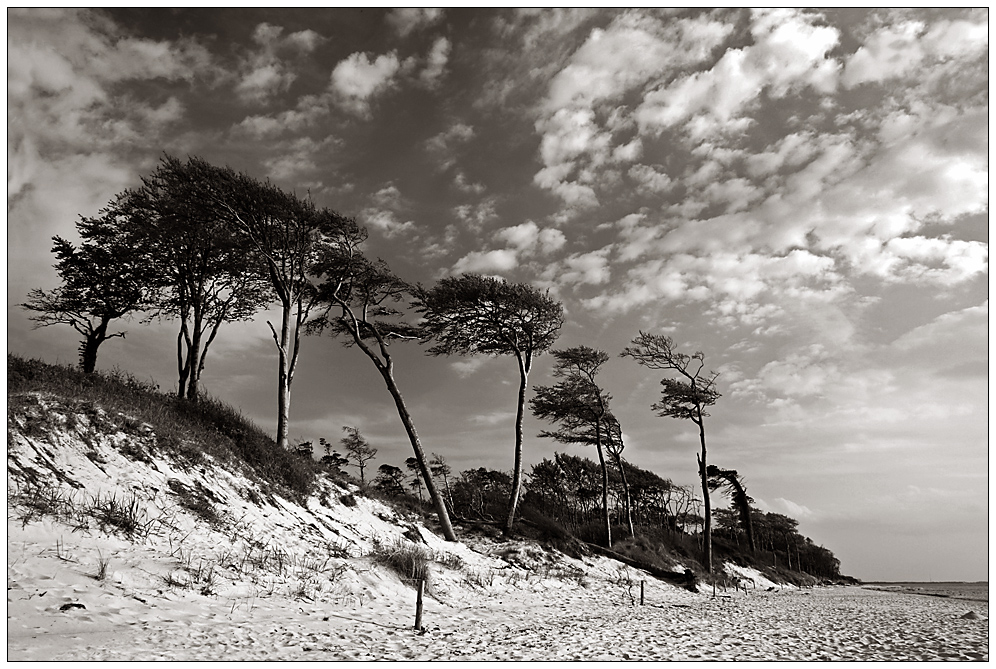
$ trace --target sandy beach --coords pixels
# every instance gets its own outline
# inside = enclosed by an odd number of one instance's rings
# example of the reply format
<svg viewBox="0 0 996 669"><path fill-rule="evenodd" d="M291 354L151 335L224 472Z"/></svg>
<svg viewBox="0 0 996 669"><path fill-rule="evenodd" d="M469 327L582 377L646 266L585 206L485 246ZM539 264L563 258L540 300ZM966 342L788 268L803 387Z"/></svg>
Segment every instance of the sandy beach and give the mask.
<svg viewBox="0 0 996 669"><path fill-rule="evenodd" d="M165 601L153 608L136 601L133 608L102 616L76 611L44 629L18 629L8 622L8 660L26 660L572 660L988 660L988 604L956 602L848 587L751 593L719 598L654 588L654 596L666 596L666 601L649 601L642 607L621 600L629 597L619 588L590 586L530 593L522 591L449 606L430 599L424 611L425 634L412 630L412 601L341 607L289 602L263 604L250 613L232 612L223 603L178 606L172 616ZM979 618L961 618L971 609Z"/></svg>
<svg viewBox="0 0 996 669"><path fill-rule="evenodd" d="M56 429L45 443L14 430L8 444L7 595L7 661L296 660L988 660L988 603L855 586L806 589L772 583L755 569L724 565L730 585L737 578L742 589L688 591L598 554L570 556L531 541L501 539L464 529L460 543L446 542L415 518L325 479L318 482L315 493L302 505L268 493L255 481L208 461L195 468L152 454L136 460L118 448L128 435L117 434L87 441L80 438L88 423L77 417L76 427ZM393 546L421 550L431 570L421 633L413 630L416 591L379 557ZM132 537L104 528L94 519L113 500L130 500L131 518L148 531ZM209 490L219 512L210 523L183 505L173 490ZM152 437L140 436L129 442L132 452ZM42 490L59 494L45 502L39 499ZM644 582L645 605L640 606L640 582ZM45 485L25 488L28 477Z"/></svg>

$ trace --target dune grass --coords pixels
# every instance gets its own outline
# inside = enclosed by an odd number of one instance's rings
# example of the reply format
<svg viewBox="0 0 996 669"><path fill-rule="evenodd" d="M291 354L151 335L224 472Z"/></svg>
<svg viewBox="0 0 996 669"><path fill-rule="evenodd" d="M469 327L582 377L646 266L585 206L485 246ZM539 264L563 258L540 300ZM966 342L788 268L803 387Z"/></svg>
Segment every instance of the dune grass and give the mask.
<svg viewBox="0 0 996 669"><path fill-rule="evenodd" d="M37 409L38 396L50 397L64 403L68 409L87 415L93 420L127 432L142 434L150 431L156 435L156 448L196 462L205 453L224 463L243 463L262 481L287 492L300 501L313 491L319 464L278 447L274 440L235 409L214 398L204 397L195 402L161 392L156 385L120 371L86 374L71 366L50 364L8 353L8 418L19 411L28 422L24 429L29 433L42 434L50 417Z"/></svg>

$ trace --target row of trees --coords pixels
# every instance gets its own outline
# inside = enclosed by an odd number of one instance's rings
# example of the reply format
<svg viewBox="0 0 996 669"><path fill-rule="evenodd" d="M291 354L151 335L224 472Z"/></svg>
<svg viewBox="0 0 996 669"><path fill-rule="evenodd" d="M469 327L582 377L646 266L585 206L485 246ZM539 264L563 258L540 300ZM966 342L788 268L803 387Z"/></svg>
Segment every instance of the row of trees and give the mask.
<svg viewBox="0 0 996 669"><path fill-rule="evenodd" d="M748 507L751 521L745 523L736 497L744 491L742 477L732 472L740 489L730 485L731 471L710 467L709 485L714 490L723 490L730 499L731 507L715 509L715 536L729 546L754 556L759 563L803 571L818 577L839 578L839 562L830 551L798 533L796 520L784 515ZM678 485L621 458L609 466L609 504L612 527L623 528L631 536L670 537L673 541L682 534L703 538L704 522L702 501L690 487ZM523 504L528 510L527 517L544 517L554 521L574 536L590 540L599 538L602 521L602 469L599 463L584 457L557 453L535 464L524 478ZM462 519L495 523L503 519L513 478L505 472L481 468L465 470L455 477L442 457L434 454L432 474L444 492L449 512ZM373 486L389 495L417 495L424 485L417 470L408 461L406 469L387 464L381 465ZM628 494L623 483L623 473L628 481Z"/></svg>
<svg viewBox="0 0 996 669"><path fill-rule="evenodd" d="M191 157L184 162L168 155L140 187L120 193L95 218L82 218L77 225L79 246L56 236L53 249L61 285L52 291L33 290L24 304L39 325L68 324L81 334L80 367L93 372L100 344L125 333L110 331L111 321L132 315L178 322L176 353L179 397L196 403L210 347L223 323L250 319L262 309L275 305L280 313L278 324L266 321L278 355L276 443L287 449L292 388L303 334L328 334L363 352L383 379L414 451L411 468L435 508L445 537L456 541L447 510L459 494L446 482L444 496L436 486L432 463L425 455L415 424L396 379L391 345L406 341L426 343L431 355L485 355L513 357L519 373L512 471L503 512L503 530L511 532L523 487L523 421L530 372L535 358L553 347L563 323L563 306L535 287L472 274L445 278L428 289L395 276L383 260L367 258L361 249L368 235L354 220L250 176ZM630 471L623 463L622 427L610 410L611 396L596 379L609 354L584 346L553 351L555 385L535 387L529 406L536 416L554 425L539 436L565 443L594 445L599 461L603 542L612 546L609 457L620 475L626 528L633 534L634 516L649 513L628 483ZM711 508L704 419L718 398L715 373L704 373L704 355L679 353L672 338L641 332L621 354L646 367L666 372L659 400L651 406L660 416L691 420L698 428L701 448L697 456L704 512L704 564L711 570ZM338 466L362 457L347 446L347 457L337 464L327 443L328 464ZM381 472L382 483L395 478L395 472Z"/></svg>
<svg viewBox="0 0 996 669"><path fill-rule="evenodd" d="M299 360L301 335L327 333L360 350L375 365L394 401L431 501L436 505L444 536L456 540L442 498L437 491L411 415L395 379L391 344L400 341L433 342L430 354L481 354L514 356L520 370L519 407L515 428L515 473L505 527L510 531L521 487L522 419L528 376L534 358L554 342L564 319L562 305L530 286L470 275L445 280L427 290L396 277L383 261L365 257L361 248L367 233L353 220L242 173L191 158L184 162L167 155L139 187L119 194L96 216L78 221L79 245L55 237L56 269L62 283L54 290L33 289L24 305L38 325L68 324L83 336L79 361L84 372L94 371L99 347L108 339L126 335L109 329L113 320L140 314L145 321L156 318L178 321L177 347L178 396L196 402L208 352L222 323L248 319L272 304L280 309L280 323L266 322L278 353L276 443L287 449L292 385Z"/></svg>

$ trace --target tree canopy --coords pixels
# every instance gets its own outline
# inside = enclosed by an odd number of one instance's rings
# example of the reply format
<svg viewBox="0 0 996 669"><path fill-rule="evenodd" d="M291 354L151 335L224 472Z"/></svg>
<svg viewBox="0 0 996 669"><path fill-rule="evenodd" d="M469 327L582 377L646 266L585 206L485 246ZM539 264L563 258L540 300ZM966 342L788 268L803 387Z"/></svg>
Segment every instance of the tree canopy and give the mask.
<svg viewBox="0 0 996 669"><path fill-rule="evenodd" d="M428 350L433 355L463 354L510 355L517 359L520 380L516 408L513 476L504 528L506 534L511 532L522 487L523 434L522 428L528 379L534 357L546 350L556 341L563 322L563 307L546 293L524 283L510 283L501 279L472 274L441 279L431 290L420 290L417 309L423 316L424 340L434 342Z"/></svg>
<svg viewBox="0 0 996 669"><path fill-rule="evenodd" d="M53 290L32 289L22 307L36 314L29 318L40 327L61 324L70 326L83 337L79 347L79 365L84 372L94 372L99 346L108 339L126 336L124 331L109 331L112 321L154 308L161 285L161 269L152 259L149 246L137 242L129 235L133 225L133 195L126 192L117 196L95 217L81 217L75 226L82 242L77 246L59 236L53 237L52 251L56 258L54 266L62 284Z"/></svg>

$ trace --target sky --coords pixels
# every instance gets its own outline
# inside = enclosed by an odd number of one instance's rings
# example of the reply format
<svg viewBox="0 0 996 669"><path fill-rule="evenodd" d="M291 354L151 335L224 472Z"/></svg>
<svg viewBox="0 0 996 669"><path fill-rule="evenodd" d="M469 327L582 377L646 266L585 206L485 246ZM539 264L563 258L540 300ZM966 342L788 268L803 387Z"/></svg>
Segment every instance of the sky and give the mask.
<svg viewBox="0 0 996 669"><path fill-rule="evenodd" d="M696 487L696 426L653 414L662 375L617 355L641 331L672 336L682 351L702 351L722 394L706 422L710 463L740 471L758 508L795 517L801 533L835 552L845 573L866 580L988 580L988 10L500 10L319 9L8 9L8 352L53 362L75 363L78 338L68 326L34 329L20 305L32 288L55 288L51 236L76 239L74 224L153 171L162 155L194 156L263 178L359 221L371 232L366 247L405 279L426 284L471 271L543 288L563 303L567 319L555 348L588 345L611 355L598 378L624 428L627 460L683 485ZM443 455L456 472L481 466L511 471L517 370L513 358L430 357L415 343L394 346L398 379L427 452ZM367 358L327 337L309 337L304 341L291 406L291 439L338 442L346 425L357 427L379 452L375 462L399 465L412 453L388 392ZM275 430L277 356L266 322L273 310L245 323L224 325L208 356L203 385L268 430ZM135 320L99 349L98 370L119 369L174 390L176 322ZM535 436L549 425L526 417L526 468L557 451L597 458L592 448L559 445ZM537 359L530 385L550 385L551 355Z"/></svg>

